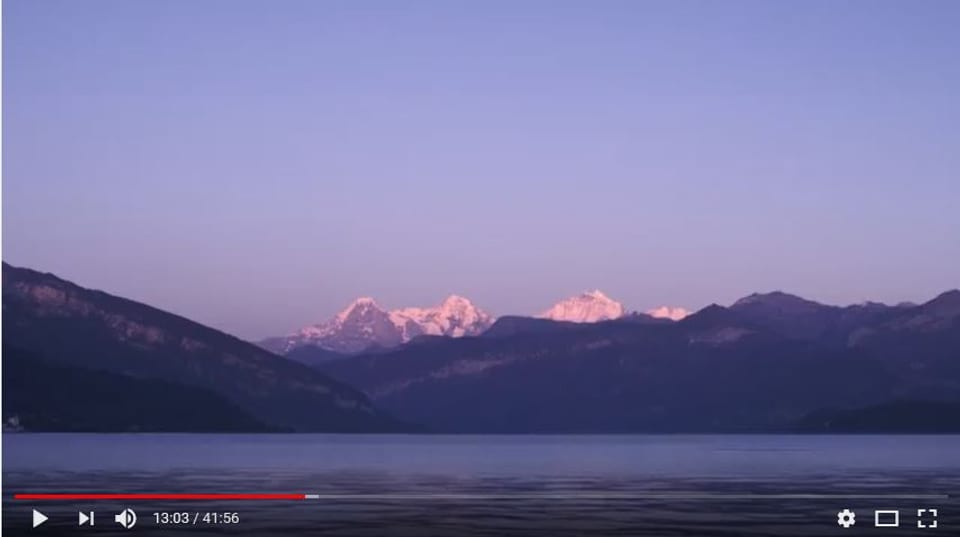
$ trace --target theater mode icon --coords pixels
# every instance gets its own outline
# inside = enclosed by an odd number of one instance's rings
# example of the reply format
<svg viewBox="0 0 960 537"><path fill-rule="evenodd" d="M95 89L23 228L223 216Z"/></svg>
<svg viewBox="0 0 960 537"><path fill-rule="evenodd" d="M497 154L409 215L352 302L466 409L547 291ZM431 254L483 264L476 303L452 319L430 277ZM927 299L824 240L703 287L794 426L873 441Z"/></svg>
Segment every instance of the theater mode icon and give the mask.
<svg viewBox="0 0 960 537"><path fill-rule="evenodd" d="M899 510L875 510L875 515L874 526L879 528L883 527L898 528L900 524Z"/></svg>

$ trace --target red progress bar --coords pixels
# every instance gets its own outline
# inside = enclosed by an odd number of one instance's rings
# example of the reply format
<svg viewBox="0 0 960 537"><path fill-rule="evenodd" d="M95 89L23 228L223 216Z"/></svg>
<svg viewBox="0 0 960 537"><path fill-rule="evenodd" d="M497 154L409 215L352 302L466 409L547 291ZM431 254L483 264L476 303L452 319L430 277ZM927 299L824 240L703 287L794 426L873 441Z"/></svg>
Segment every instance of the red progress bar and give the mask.
<svg viewBox="0 0 960 537"><path fill-rule="evenodd" d="M49 494L14 494L14 500L306 500L306 494L167 494L145 493L107 494L89 494L51 493Z"/></svg>

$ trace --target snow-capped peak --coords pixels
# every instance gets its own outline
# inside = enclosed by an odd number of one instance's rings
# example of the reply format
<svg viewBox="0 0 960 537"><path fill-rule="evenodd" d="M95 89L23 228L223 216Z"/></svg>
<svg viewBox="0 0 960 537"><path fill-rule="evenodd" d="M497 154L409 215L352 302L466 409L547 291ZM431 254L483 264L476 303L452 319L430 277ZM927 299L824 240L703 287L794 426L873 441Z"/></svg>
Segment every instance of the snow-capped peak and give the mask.
<svg viewBox="0 0 960 537"><path fill-rule="evenodd" d="M455 294L451 294L443 300L440 306L442 308L456 308L473 307L472 303L469 299Z"/></svg>
<svg viewBox="0 0 960 537"><path fill-rule="evenodd" d="M391 320L403 331L406 340L421 334L434 335L446 335L456 337L479 334L491 325L494 321L493 317L475 306L469 299L456 295L449 295L440 305L430 308L405 308L390 312Z"/></svg>
<svg viewBox="0 0 960 537"><path fill-rule="evenodd" d="M690 315L690 311L682 307L660 306L660 307L649 310L646 313L651 316L657 318L663 318L678 321Z"/></svg>
<svg viewBox="0 0 960 537"><path fill-rule="evenodd" d="M356 312L361 312L367 310L372 310L383 311L374 299L370 297L360 297L356 299L349 305L338 313L335 318L342 322L352 315Z"/></svg>
<svg viewBox="0 0 960 537"><path fill-rule="evenodd" d="M559 321L576 322L595 322L619 318L625 314L625 307L620 303L610 298L599 290L594 290L560 301L537 317Z"/></svg>
<svg viewBox="0 0 960 537"><path fill-rule="evenodd" d="M474 305L469 299L456 295L450 295L437 306L426 308L412 307L386 311L371 297L359 297L328 321L306 327L280 340L278 350L284 353L304 345L316 345L339 352L360 352L372 346L390 347L400 344L420 335L455 336L478 335L492 325L494 318Z"/></svg>
<svg viewBox="0 0 960 537"><path fill-rule="evenodd" d="M440 316L451 318L458 318L468 322L474 322L479 319L490 316L475 306L469 299L456 295L450 295L438 306L434 308Z"/></svg>

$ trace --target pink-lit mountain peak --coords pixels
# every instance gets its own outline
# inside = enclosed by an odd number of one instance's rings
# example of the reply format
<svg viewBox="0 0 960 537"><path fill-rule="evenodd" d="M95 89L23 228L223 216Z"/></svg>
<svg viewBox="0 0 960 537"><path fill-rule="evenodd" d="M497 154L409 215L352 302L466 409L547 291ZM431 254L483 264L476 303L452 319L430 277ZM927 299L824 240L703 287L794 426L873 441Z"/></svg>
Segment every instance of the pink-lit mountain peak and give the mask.
<svg viewBox="0 0 960 537"><path fill-rule="evenodd" d="M614 319L621 317L626 313L623 304L610 298L600 290L593 290L560 301L539 315L539 317L558 321L575 322L595 322Z"/></svg>

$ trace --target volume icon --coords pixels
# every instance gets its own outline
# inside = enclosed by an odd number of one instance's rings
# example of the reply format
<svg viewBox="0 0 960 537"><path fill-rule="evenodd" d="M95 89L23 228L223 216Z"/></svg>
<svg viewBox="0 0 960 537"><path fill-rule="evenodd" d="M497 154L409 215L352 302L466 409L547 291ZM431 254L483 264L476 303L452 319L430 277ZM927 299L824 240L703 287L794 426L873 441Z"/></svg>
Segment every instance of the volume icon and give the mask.
<svg viewBox="0 0 960 537"><path fill-rule="evenodd" d="M82 512L78 512L78 525L83 526L89 523L90 526L95 526L94 511L90 511L89 513L85 513L81 511Z"/></svg>
<svg viewBox="0 0 960 537"><path fill-rule="evenodd" d="M131 509L128 508L123 511L114 517L116 522L126 529L130 529L134 527L137 521L137 517L135 512Z"/></svg>

